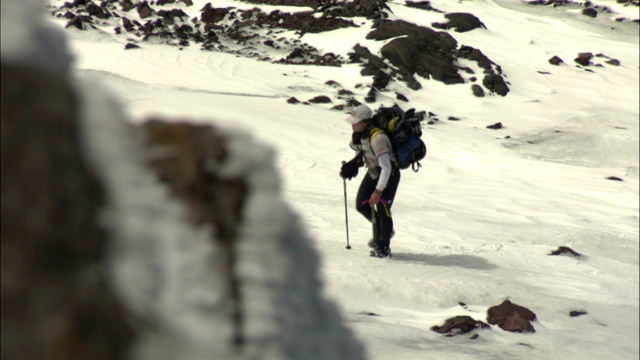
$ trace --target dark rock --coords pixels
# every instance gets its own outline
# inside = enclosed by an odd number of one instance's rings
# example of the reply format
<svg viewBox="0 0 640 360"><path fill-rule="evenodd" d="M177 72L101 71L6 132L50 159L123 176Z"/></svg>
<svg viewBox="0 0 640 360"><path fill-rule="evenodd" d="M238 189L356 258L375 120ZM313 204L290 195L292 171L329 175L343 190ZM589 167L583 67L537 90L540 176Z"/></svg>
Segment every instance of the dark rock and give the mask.
<svg viewBox="0 0 640 360"><path fill-rule="evenodd" d="M479 50L467 45L463 45L457 52L457 56L473 61L476 61L480 67L484 69L485 74L493 74L492 65L496 65L490 59Z"/></svg>
<svg viewBox="0 0 640 360"><path fill-rule="evenodd" d="M450 337L456 335L465 334L479 328L484 329L490 328L490 326L482 321L476 320L468 316L456 316L445 321L445 323L441 326L434 326L430 329L433 331L441 334L445 334Z"/></svg>
<svg viewBox="0 0 640 360"><path fill-rule="evenodd" d="M553 56L553 57L549 59L549 63L553 65L558 65L564 62L563 61L560 57L556 56Z"/></svg>
<svg viewBox="0 0 640 360"><path fill-rule="evenodd" d="M609 176L611 177L607 177L607 180L619 181L623 181L623 179L615 176Z"/></svg>
<svg viewBox="0 0 640 360"><path fill-rule="evenodd" d="M66 18L64 19L69 19L69 20L74 18L75 16L76 18L76 14L73 13L69 11L66 11L63 15L62 17Z"/></svg>
<svg viewBox="0 0 640 360"><path fill-rule="evenodd" d="M487 28L480 20L480 19L473 15L468 13L449 13L444 16L449 20L447 23L432 23L433 27L447 30L453 28L457 32L467 32L473 30L477 28Z"/></svg>
<svg viewBox="0 0 640 360"><path fill-rule="evenodd" d="M502 123L500 122L496 123L491 125L489 125L485 128L492 129L496 129L494 130L500 129L504 128L503 127Z"/></svg>
<svg viewBox="0 0 640 360"><path fill-rule="evenodd" d="M74 17L66 23L65 28L74 27L75 27L80 30L84 30L90 27L91 21L91 17L82 15L80 16L76 16Z"/></svg>
<svg viewBox="0 0 640 360"><path fill-rule="evenodd" d="M135 49L140 48L140 46L136 44L132 43L127 43L125 46L125 48L126 50L131 49Z"/></svg>
<svg viewBox="0 0 640 360"><path fill-rule="evenodd" d="M301 34L308 33L319 33L349 27L357 27L352 21L341 18L322 16L324 17L318 17L314 16L314 13L296 13L292 14L286 13L281 13L281 18L272 20L269 22L278 21L278 26L285 29L301 31Z"/></svg>
<svg viewBox="0 0 640 360"><path fill-rule="evenodd" d="M619 60L615 59L610 59L604 62L606 63L613 66L620 66L621 64Z"/></svg>
<svg viewBox="0 0 640 360"><path fill-rule="evenodd" d="M292 97L287 100L287 102L290 104L296 104L300 102L299 100L294 97Z"/></svg>
<svg viewBox="0 0 640 360"><path fill-rule="evenodd" d="M323 103L329 103L333 102L331 100L328 96L320 95L309 100L307 101L314 104Z"/></svg>
<svg viewBox="0 0 640 360"><path fill-rule="evenodd" d="M572 317L576 317L588 314L586 311L570 311L569 314Z"/></svg>
<svg viewBox="0 0 640 360"><path fill-rule="evenodd" d="M577 257L581 256L581 254L568 247L564 246L560 246L558 249L550 253L549 255L553 255L570 254Z"/></svg>
<svg viewBox="0 0 640 360"><path fill-rule="evenodd" d="M2 331L1 344L3 359L7 354L16 359L91 359L102 360L126 358L136 334L131 327L140 325L121 304L106 280L103 266L108 237L102 225L101 212L105 204L105 189L85 157L86 148L79 138L82 129L78 122L79 104L74 88L65 76L21 66L3 64L1 71L1 160L0 185L1 209L0 262L2 277Z"/></svg>
<svg viewBox="0 0 640 360"><path fill-rule="evenodd" d="M485 95L484 91L481 86L477 84L473 84L471 87L474 96L479 97L484 97Z"/></svg>
<svg viewBox="0 0 640 360"><path fill-rule="evenodd" d="M184 17L188 19L188 16L183 10L179 9L173 9L169 10L158 10L157 15L162 17L166 25L173 25L175 21L174 18L178 18L182 21L184 21Z"/></svg>
<svg viewBox="0 0 640 360"><path fill-rule="evenodd" d="M135 6L131 0L121 0L119 3L123 11L127 12L134 8Z"/></svg>
<svg viewBox="0 0 640 360"><path fill-rule="evenodd" d="M347 100L347 106L354 107L361 105L361 102L360 102L354 98Z"/></svg>
<svg viewBox="0 0 640 360"><path fill-rule="evenodd" d="M372 86L377 89L381 90L387 87L391 79L391 77L384 72L382 71L377 71L375 75L374 74L373 82Z"/></svg>
<svg viewBox="0 0 640 360"><path fill-rule="evenodd" d="M147 1L143 1L143 2L137 4L136 9L141 19L144 19L154 14L153 10L149 5Z"/></svg>
<svg viewBox="0 0 640 360"><path fill-rule="evenodd" d="M431 1L405 1L406 6L408 7L421 9L429 11L433 11L435 12L442 13L443 11L437 9L432 7L431 5Z"/></svg>
<svg viewBox="0 0 640 360"><path fill-rule="evenodd" d="M586 66L590 65L591 63L591 59L593 58L593 54L590 52L582 52L584 53L579 53L577 58L574 59L575 62L581 65Z"/></svg>
<svg viewBox="0 0 640 360"><path fill-rule="evenodd" d="M398 93L397 95L396 93L396 99L399 100L406 102L408 102L409 101L407 97L402 94Z"/></svg>
<svg viewBox="0 0 640 360"><path fill-rule="evenodd" d="M403 37L395 39L384 45L381 49L381 54L395 66L408 75L417 74L427 79L432 78L447 84L453 84L464 83L464 79L459 75L456 69L453 65L453 57L449 51L432 47L432 44L424 38L416 37Z"/></svg>
<svg viewBox="0 0 640 360"><path fill-rule="evenodd" d="M124 17L123 16L122 21L123 27L126 31L131 32L135 30L135 28L133 24L128 18Z"/></svg>
<svg viewBox="0 0 640 360"><path fill-rule="evenodd" d="M501 74L501 68L487 57L479 50L466 45L461 47L457 52L458 56L469 60L476 61L480 67L484 69L485 76L483 80L483 84L489 91L497 93L502 96L506 96L510 90Z"/></svg>
<svg viewBox="0 0 640 360"><path fill-rule="evenodd" d="M460 118L452 116L449 116L448 119L450 121L457 121L461 120Z"/></svg>
<svg viewBox="0 0 640 360"><path fill-rule="evenodd" d="M488 314L487 320L489 324L497 325L505 331L518 332L536 332L531 322L536 319L536 314L526 308L512 303L506 299L503 303L497 306L490 307L487 312Z"/></svg>
<svg viewBox="0 0 640 360"><path fill-rule="evenodd" d="M296 48L285 58L288 60L289 60L297 58L303 58L305 57L304 52L301 48Z"/></svg>
<svg viewBox="0 0 640 360"><path fill-rule="evenodd" d="M598 12L596 9L592 8L587 8L582 10L582 14L593 18L596 18L598 14Z"/></svg>
<svg viewBox="0 0 640 360"><path fill-rule="evenodd" d="M493 74L491 75L486 75L483 80L483 85L492 92L494 92L502 96L506 96L510 90L501 75Z"/></svg>
<svg viewBox="0 0 640 360"><path fill-rule="evenodd" d="M201 16L200 20L206 24L216 23L224 19L230 11L231 8L213 8L211 3L207 3L200 11L201 12Z"/></svg>
<svg viewBox="0 0 640 360"><path fill-rule="evenodd" d="M100 19L106 19L110 17L110 16L109 12L104 10L104 9L92 2L86 6L86 10L89 14L90 16L94 16Z"/></svg>
<svg viewBox="0 0 640 360"><path fill-rule="evenodd" d="M395 38L382 47L381 54L400 70L405 79L412 79L415 73L426 78L433 78L448 84L463 83L464 81L458 73L454 65L455 58L453 53L457 45L456 40L445 32L437 32L429 28L419 26L403 21L385 21L378 22L378 27L367 35L367 39L383 40Z"/></svg>

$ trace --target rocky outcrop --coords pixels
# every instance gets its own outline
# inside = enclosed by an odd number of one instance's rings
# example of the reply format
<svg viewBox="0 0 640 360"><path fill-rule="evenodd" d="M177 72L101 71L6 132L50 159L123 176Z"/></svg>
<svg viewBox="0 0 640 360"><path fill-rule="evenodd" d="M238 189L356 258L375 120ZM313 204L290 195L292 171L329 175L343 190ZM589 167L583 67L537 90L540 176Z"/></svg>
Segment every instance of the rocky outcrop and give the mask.
<svg viewBox="0 0 640 360"><path fill-rule="evenodd" d="M398 68L404 77L412 78L415 73L427 79L431 78L448 84L464 83L464 81L453 65L455 59L454 52L458 42L446 32L437 32L429 28L419 26L400 20L398 21L381 21L374 30L367 35L367 39L382 40L393 39L381 48L381 55Z"/></svg>
<svg viewBox="0 0 640 360"><path fill-rule="evenodd" d="M416 76L452 84L464 83L456 61L466 50L457 48L457 42L447 31L439 31L402 21L387 21L390 10L384 0L349 1L343 0L328 2L313 0L298 1L288 0L251 0L256 4L281 5L312 9L308 11L288 12L277 10L266 13L257 8L243 10L233 7L215 7L215 2L206 3L200 10L200 17L189 19L182 9L173 7L175 2L167 1L134 3L129 1L95 3L90 1L65 3L53 11L54 16L68 18L67 26L83 30L95 29L98 22L102 25L111 24L116 34L129 36L125 49L137 48L141 46L139 42L152 41L180 47L199 45L203 50L222 51L267 61L293 65L304 64L327 66L340 66L345 63L363 61L362 76L372 76L371 89L364 100L368 102L375 102L377 92L385 90L389 83L397 80L405 82L410 89L419 90L422 86ZM382 47L380 54L373 54L359 45L355 46L348 60L327 50L322 51L304 42L304 34L325 32L350 27L360 27L354 21L353 17L364 17L374 20L374 29L367 35L367 39L386 40L400 36ZM466 13L453 13L444 15L450 22L432 26L462 32L484 27L483 23L474 15ZM494 65L487 73L483 82L487 91L504 96L509 91L499 68L484 56L484 60ZM442 12L434 8L427 2L408 2L407 6L418 7L429 11ZM288 38L278 35L285 31L295 31L297 38ZM391 67L385 64L385 59L391 63Z"/></svg>

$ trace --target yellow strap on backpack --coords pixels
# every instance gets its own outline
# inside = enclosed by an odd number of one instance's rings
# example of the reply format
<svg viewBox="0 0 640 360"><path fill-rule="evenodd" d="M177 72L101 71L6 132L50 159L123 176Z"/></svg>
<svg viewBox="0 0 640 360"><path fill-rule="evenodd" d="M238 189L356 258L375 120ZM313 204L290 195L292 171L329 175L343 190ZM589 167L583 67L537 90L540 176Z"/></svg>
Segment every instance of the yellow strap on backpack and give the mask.
<svg viewBox="0 0 640 360"><path fill-rule="evenodd" d="M375 136L380 133L382 133L385 131L381 129L376 127L371 132L369 136L369 138L370 142L373 138Z"/></svg>
<svg viewBox="0 0 640 360"><path fill-rule="evenodd" d="M369 139L370 144L371 142L374 137L375 136L381 133L384 133L385 131L379 128L376 127L370 132ZM396 123L399 118L397 117L391 120L394 124L395 127L395 121ZM395 166L399 166L398 165L397 159L394 163Z"/></svg>
<svg viewBox="0 0 640 360"><path fill-rule="evenodd" d="M388 128L387 131L392 132L396 125L396 124L400 118L400 117L397 116L395 117L389 121L387 128Z"/></svg>

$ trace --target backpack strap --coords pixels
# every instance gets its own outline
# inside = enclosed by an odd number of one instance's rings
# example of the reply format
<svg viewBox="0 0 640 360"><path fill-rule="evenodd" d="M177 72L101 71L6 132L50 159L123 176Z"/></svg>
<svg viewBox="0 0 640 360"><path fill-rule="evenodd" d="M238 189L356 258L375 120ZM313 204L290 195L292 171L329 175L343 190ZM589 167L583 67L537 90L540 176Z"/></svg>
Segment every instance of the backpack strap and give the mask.
<svg viewBox="0 0 640 360"><path fill-rule="evenodd" d="M374 127L370 132L369 136L369 140L370 144L373 137L381 133L385 133L383 132L385 131L377 127Z"/></svg>
<svg viewBox="0 0 640 360"><path fill-rule="evenodd" d="M373 137L381 133L385 133L385 131L384 130L377 127L375 127L370 131L369 138L370 145L373 138ZM398 167L398 162L396 158L396 161L392 161L392 166L395 166L397 169ZM396 149L393 149L393 144L392 147L391 152L392 152ZM418 171L416 170L415 170L416 172Z"/></svg>

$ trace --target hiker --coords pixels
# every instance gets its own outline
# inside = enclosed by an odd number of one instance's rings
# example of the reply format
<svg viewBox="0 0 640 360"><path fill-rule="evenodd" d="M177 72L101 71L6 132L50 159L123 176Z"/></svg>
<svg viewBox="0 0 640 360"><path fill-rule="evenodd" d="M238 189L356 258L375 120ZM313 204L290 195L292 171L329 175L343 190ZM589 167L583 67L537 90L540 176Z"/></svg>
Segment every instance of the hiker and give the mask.
<svg viewBox="0 0 640 360"><path fill-rule="evenodd" d="M359 167L366 165L367 171L360 185L356 198L356 209L368 220L373 223L373 238L368 245L373 248L371 256L384 257L390 256L390 240L394 233L393 222L391 214L391 208L400 180L400 171L395 164L396 160L392 147L391 141L385 132L372 125L372 110L367 105L359 105L352 110L350 116L346 118L346 122L352 125L353 132L350 147L358 153L355 158L348 162L343 163L340 174L343 179L351 179L357 175Z"/></svg>

